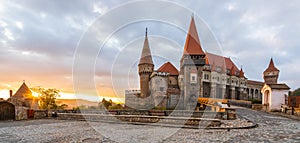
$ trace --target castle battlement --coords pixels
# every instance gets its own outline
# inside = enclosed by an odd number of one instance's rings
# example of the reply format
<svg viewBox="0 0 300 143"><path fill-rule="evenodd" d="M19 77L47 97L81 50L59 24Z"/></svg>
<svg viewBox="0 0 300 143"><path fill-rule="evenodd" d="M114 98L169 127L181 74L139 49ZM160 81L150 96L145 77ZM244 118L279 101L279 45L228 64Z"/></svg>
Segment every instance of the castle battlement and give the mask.
<svg viewBox="0 0 300 143"><path fill-rule="evenodd" d="M156 71L152 73L150 77L159 76L166 77L170 75L168 72L162 72Z"/></svg>
<svg viewBox="0 0 300 143"><path fill-rule="evenodd" d="M125 90L125 93L126 95L131 94L140 94L141 92L141 90Z"/></svg>

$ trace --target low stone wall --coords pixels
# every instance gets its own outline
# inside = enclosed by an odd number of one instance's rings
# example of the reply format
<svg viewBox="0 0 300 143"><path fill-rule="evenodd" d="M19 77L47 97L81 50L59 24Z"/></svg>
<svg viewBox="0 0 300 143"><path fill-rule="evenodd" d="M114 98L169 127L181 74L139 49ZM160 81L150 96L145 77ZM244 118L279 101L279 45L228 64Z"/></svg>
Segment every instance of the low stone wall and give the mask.
<svg viewBox="0 0 300 143"><path fill-rule="evenodd" d="M292 115L293 113L292 114L293 111L291 107L290 107L286 109L284 109L280 112L287 114ZM300 116L300 108L294 108L294 114L295 115L296 115Z"/></svg>
<svg viewBox="0 0 300 143"><path fill-rule="evenodd" d="M263 105L261 104L252 104L252 109L255 110L263 110Z"/></svg>
<svg viewBox="0 0 300 143"><path fill-rule="evenodd" d="M228 103L231 105L240 106L241 107L252 108L252 102L251 101L241 100L234 100L230 99L232 100L228 100Z"/></svg>
<svg viewBox="0 0 300 143"><path fill-rule="evenodd" d="M173 117L189 117L200 118L221 119L226 119L233 120L227 116L228 112L222 112L202 111L196 111L176 110L35 110L34 113L34 119L40 119L45 118L52 117L52 112L55 112L59 114L61 113L73 115L74 114L79 114L75 117L73 118L78 118L78 115L83 114L108 115L131 115L148 116L152 116ZM230 112L232 116L235 112L235 110ZM69 117L72 118L74 117Z"/></svg>
<svg viewBox="0 0 300 143"><path fill-rule="evenodd" d="M35 110L34 113L34 119L41 119L49 117L48 115L48 111L46 110Z"/></svg>
<svg viewBox="0 0 300 143"><path fill-rule="evenodd" d="M165 125L180 125L195 126L199 126L201 122L202 123L205 123L206 127L213 127L220 126L221 124L221 120L217 119L198 118L190 117L174 117L154 116L133 115L118 115L88 114L65 113L64 113L58 113L58 117L56 118L63 120L76 120L97 121L111 122L122 123L132 123L137 124L141 123L146 124L152 124L157 123Z"/></svg>
<svg viewBox="0 0 300 143"><path fill-rule="evenodd" d="M117 115L134 115L153 116L163 116L182 117L192 117L201 118L204 116L207 118L211 118L222 119L224 115L224 112L220 112L204 111L195 111L177 110L110 110L108 111L110 114ZM90 113L88 112L82 111L82 113ZM102 114L107 114L103 112L102 112Z"/></svg>

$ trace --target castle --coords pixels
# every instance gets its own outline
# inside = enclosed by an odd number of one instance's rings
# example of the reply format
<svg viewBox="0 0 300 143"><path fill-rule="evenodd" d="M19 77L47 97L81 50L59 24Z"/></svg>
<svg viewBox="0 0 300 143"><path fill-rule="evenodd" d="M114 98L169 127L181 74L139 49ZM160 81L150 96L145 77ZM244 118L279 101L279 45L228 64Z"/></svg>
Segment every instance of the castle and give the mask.
<svg viewBox="0 0 300 143"><path fill-rule="evenodd" d="M203 51L196 27L194 18L192 17L187 34L182 56L180 60L180 67L179 72L171 62L167 62L155 70L152 58L146 28L146 33L143 47L138 67L138 71L140 78L140 90L125 90L125 101L126 107L138 109L148 109L153 107L164 108L174 108L179 102L182 109L195 109L193 105L197 104L197 99L200 97L215 98L226 99L247 100L251 99L262 100L262 96L261 91L264 85L270 83L277 84L277 80L279 75L279 70L275 67L272 58L268 67L264 74L264 82L249 80L245 77L244 72L242 68L239 69L230 58Z"/></svg>

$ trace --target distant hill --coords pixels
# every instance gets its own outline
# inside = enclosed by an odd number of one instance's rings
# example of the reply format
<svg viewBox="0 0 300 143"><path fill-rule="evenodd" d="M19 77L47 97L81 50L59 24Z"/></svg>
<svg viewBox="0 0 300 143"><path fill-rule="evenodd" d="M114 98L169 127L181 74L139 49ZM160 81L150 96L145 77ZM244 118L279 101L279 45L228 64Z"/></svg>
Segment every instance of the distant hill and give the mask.
<svg viewBox="0 0 300 143"><path fill-rule="evenodd" d="M94 102L82 99L56 99L57 104L62 105L60 104L64 104L68 105L68 108L66 109L73 109L71 108L81 106L83 105L87 107L92 106L98 106L98 102Z"/></svg>

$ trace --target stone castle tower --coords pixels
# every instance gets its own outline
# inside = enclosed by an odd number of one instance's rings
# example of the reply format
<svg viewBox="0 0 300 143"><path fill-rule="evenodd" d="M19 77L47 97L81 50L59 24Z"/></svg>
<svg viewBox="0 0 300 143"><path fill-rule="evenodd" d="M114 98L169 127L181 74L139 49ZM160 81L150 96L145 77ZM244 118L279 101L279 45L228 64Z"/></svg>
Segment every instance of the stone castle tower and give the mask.
<svg viewBox="0 0 300 143"><path fill-rule="evenodd" d="M153 73L154 69L154 65L152 60L151 51L150 51L148 39L147 34L147 27L146 30L144 43L140 60L138 66L138 70L140 78L140 85L141 93L140 97L142 98L146 98L146 97L150 96L149 83L151 74Z"/></svg>
<svg viewBox="0 0 300 143"><path fill-rule="evenodd" d="M280 72L275 66L272 57L271 59L268 67L263 73L263 77L266 84L277 84L279 75L279 71Z"/></svg>
<svg viewBox="0 0 300 143"><path fill-rule="evenodd" d="M202 77L203 67L205 64L205 54L202 49L200 42L195 24L194 18L192 17L186 40L182 57L180 61L180 76L179 76L181 84L181 94L183 98L183 108L189 110L194 110L197 103L198 96L202 97L203 96L202 81Z"/></svg>

